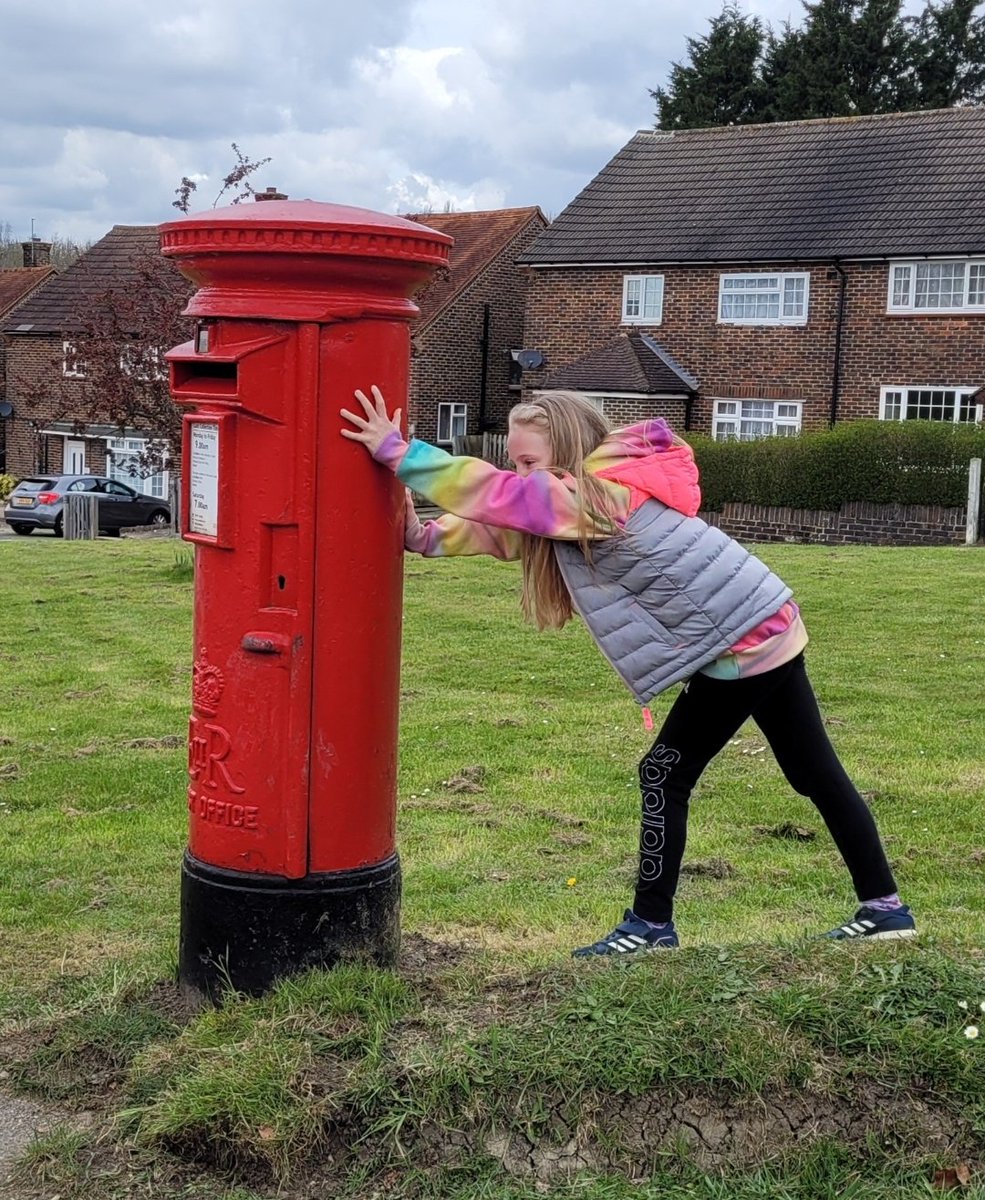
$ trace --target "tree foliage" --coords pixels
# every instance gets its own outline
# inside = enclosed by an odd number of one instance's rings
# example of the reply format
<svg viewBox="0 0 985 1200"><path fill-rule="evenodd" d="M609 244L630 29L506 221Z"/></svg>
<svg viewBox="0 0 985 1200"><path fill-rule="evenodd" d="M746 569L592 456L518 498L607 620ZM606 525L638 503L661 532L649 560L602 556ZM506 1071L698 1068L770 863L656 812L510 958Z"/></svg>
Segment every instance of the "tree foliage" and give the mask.
<svg viewBox="0 0 985 1200"><path fill-rule="evenodd" d="M137 464L145 474L155 474L173 457L180 445L181 415L171 399L164 352L191 337L191 323L181 315L193 288L172 265L150 244L131 257L125 279L108 289L103 279L91 274L84 257L75 267L79 292L87 298L65 348L70 375L63 374L60 353L53 357L49 371L20 397L25 410L43 412L47 419L72 421L80 433L89 425L104 425L123 431L137 431L147 442Z"/></svg>
<svg viewBox="0 0 985 1200"><path fill-rule="evenodd" d="M758 18L745 16L735 4L727 3L719 16L711 20L709 33L703 38L688 38L689 64L673 63L669 87L651 93L658 105L660 128L668 129L749 123L758 119L763 106L762 85L759 68L764 46L764 29Z"/></svg>
<svg viewBox="0 0 985 1200"><path fill-rule="evenodd" d="M79 378L63 378L59 361L34 395L23 398L51 415L53 401L56 417L74 421L80 429L93 423L138 432L148 441L139 465L148 475L157 472L180 448L181 416L171 398L164 352L192 337L192 323L181 315L194 288L151 242L131 258L125 278L110 288L94 277L87 283L85 258L74 268L81 273L78 293L86 298L76 315L76 331L72 335L72 355L79 368ZM236 162L224 179L211 207L231 196L234 204L255 193L249 178L271 159L251 160L232 144ZM187 213L197 184L185 176L179 186L173 206Z"/></svg>
<svg viewBox="0 0 985 1200"><path fill-rule="evenodd" d="M0 227L0 269L17 268L24 266L22 244L31 239L16 237L11 222L1 222ZM51 249L50 258L51 264L62 269L72 264L90 247L91 243L75 241L56 234L50 240Z"/></svg>
<svg viewBox="0 0 985 1200"><path fill-rule="evenodd" d="M777 31L742 12L729 0L704 37L688 39L688 62L673 64L668 87L650 92L657 105L657 128L676 129L893 112L976 103L985 100L985 15L977 14L978 0L928 0L920 16L902 17L902 0L803 0L804 16L800 27L785 23Z"/></svg>

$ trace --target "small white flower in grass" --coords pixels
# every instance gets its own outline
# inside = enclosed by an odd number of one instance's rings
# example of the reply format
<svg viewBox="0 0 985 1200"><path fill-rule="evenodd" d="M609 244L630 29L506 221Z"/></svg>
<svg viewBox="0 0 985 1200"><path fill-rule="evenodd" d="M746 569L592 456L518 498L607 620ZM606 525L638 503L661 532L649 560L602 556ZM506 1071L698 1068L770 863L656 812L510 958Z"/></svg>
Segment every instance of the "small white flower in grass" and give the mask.
<svg viewBox="0 0 985 1200"><path fill-rule="evenodd" d="M985 1000L984 1000L979 1003L979 1008L984 1014L985 1012Z"/></svg>
<svg viewBox="0 0 985 1200"><path fill-rule="evenodd" d="M965 1037L972 1040L978 1038L979 1034L979 1028L974 1025L970 1025L965 1028L964 1033Z"/></svg>
<svg viewBox="0 0 985 1200"><path fill-rule="evenodd" d="M958 1007L963 1010L968 1010L969 1006L967 1001L961 1000L957 1002Z"/></svg>

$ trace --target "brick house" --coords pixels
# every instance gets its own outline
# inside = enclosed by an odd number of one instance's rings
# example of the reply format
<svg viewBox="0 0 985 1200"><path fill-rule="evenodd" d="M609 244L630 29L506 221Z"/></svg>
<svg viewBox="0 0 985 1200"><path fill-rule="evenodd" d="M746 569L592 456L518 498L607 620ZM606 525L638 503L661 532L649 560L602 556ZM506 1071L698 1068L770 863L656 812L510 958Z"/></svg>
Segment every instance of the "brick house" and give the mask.
<svg viewBox="0 0 985 1200"><path fill-rule="evenodd" d="M548 224L538 207L527 207L477 212L414 214L409 218L454 237L448 269L414 298L422 313L414 326L409 415L417 436L450 449L455 435L505 430L507 413L520 395L517 354L522 347L524 304L529 272L517 266L517 260Z"/></svg>
<svg viewBox="0 0 985 1200"><path fill-rule="evenodd" d="M616 422L663 414L678 427L730 438L788 434L855 418L980 420L985 367L985 107L634 135L520 259L532 268L524 344L543 353L543 366L524 375L524 389L572 387L591 393Z"/></svg>
<svg viewBox="0 0 985 1200"><path fill-rule="evenodd" d="M6 396L14 411L6 419L7 469L18 477L38 471L88 472L118 477L151 495L168 496L169 471L134 477L135 466L149 441L148 431L86 421L82 402L86 369L73 356L72 336L79 334L87 304L110 291L140 286L137 268L144 256L158 256L158 234L155 226L116 226L66 270L52 277L0 322L0 339L6 347Z"/></svg>
<svg viewBox="0 0 985 1200"><path fill-rule="evenodd" d="M0 269L0 321L8 316L50 277L56 273L56 268L50 264L51 244L34 238L22 244L23 266ZM0 475L6 472L6 442L9 420L13 413L13 404L6 398L5 377L5 344L0 337Z"/></svg>

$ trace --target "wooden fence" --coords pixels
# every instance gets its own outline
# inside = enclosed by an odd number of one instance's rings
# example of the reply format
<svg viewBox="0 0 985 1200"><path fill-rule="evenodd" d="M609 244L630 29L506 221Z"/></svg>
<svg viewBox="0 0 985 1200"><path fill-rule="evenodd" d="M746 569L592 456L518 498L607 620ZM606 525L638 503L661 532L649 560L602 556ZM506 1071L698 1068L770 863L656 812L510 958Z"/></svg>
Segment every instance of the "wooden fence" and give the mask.
<svg viewBox="0 0 985 1200"><path fill-rule="evenodd" d="M458 436L453 439L453 454L458 455L466 455L483 459L500 468L507 468L510 464L506 448L507 434L488 433Z"/></svg>

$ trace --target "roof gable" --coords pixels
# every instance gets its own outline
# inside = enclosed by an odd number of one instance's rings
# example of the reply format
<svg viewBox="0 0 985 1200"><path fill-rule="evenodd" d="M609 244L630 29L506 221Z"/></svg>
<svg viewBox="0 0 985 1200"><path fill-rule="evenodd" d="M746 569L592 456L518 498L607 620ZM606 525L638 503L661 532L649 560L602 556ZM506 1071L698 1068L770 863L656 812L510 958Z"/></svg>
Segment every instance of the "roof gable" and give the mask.
<svg viewBox="0 0 985 1200"><path fill-rule="evenodd" d="M985 253L985 106L908 113L670 132L641 131L609 162L520 259L537 264L617 263L621 264L777 262L825 259Z"/></svg>
<svg viewBox="0 0 985 1200"><path fill-rule="evenodd" d="M27 267L0 269L0 316L5 315L21 303L46 280L56 273L56 268L50 265L35 267Z"/></svg>
<svg viewBox="0 0 985 1200"><path fill-rule="evenodd" d="M87 299L125 285L134 279L134 265L143 255L160 253L157 226L115 226L64 272L54 275L0 324L0 330L6 333L59 334L78 331L82 326L79 315L84 310Z"/></svg>
<svg viewBox="0 0 985 1200"><path fill-rule="evenodd" d="M453 237L447 274L443 272L414 298L421 312L420 325L428 324L487 267L516 237L533 223L543 227L547 221L538 206L529 207L473 212L409 214L408 218Z"/></svg>

